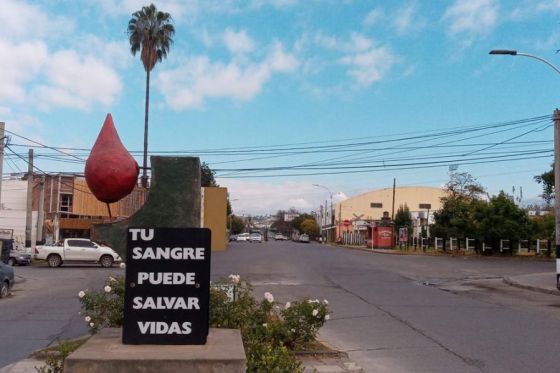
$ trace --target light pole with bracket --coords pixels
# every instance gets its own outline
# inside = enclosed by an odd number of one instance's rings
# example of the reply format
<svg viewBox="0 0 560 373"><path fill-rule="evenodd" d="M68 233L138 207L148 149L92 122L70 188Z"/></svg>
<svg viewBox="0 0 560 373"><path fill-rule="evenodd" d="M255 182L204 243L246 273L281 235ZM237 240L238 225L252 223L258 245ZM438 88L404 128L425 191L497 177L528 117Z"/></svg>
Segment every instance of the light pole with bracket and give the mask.
<svg viewBox="0 0 560 373"><path fill-rule="evenodd" d="M555 238L556 260L556 277L557 287L560 291L560 143L560 110L555 109L553 114L554 130L554 195L555 203L554 207L555 219ZM531 54L519 52L516 50L493 50L488 53L494 55L504 55L528 57L544 63L555 71L560 74L560 69L548 61L540 57Z"/></svg>

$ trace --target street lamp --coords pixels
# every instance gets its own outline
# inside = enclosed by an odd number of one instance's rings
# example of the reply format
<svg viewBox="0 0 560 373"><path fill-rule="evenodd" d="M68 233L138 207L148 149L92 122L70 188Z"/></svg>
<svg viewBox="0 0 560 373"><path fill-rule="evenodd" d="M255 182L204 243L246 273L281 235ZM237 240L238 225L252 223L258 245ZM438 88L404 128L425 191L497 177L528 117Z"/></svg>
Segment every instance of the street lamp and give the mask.
<svg viewBox="0 0 560 373"><path fill-rule="evenodd" d="M333 209L332 194L332 193L329 188L323 185L319 184L312 184L313 186L322 188L327 190L329 194L330 198L330 203L331 207L330 212L331 220L330 225L332 229L334 217ZM326 211L326 207L325 205L325 209ZM328 232L327 235L328 237Z"/></svg>
<svg viewBox="0 0 560 373"><path fill-rule="evenodd" d="M554 194L555 202L554 210L555 214L555 237L556 259L556 273L557 287L560 291L560 143L560 110L555 109L553 114L554 128L554 168L555 196ZM488 53L494 55L505 55L529 57L535 59L544 63L560 74L560 69L543 58L533 55L519 52L516 50L493 50Z"/></svg>

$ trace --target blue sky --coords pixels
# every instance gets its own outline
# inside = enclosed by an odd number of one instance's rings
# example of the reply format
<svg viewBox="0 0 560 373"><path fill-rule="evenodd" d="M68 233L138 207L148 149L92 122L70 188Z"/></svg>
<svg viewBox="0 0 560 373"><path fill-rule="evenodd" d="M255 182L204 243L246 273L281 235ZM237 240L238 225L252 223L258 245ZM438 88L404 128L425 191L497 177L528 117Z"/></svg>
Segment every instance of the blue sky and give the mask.
<svg viewBox="0 0 560 373"><path fill-rule="evenodd" d="M314 210L329 196L327 191L312 184L325 185L336 200L375 188L391 187L395 177L398 185L443 185L448 179L449 164L476 177L491 194L523 188L523 201L532 201L542 191L532 177L548 169L552 161L552 130L549 117L520 123L513 121L550 115L558 103L559 75L542 63L525 57L488 56L489 50L497 48L519 49L560 65L560 0L507 1L491 0L452 1L276 0L215 1L211 0L155 1L157 8L172 14L177 34L168 58L156 66L152 73L149 147L152 154L195 154L217 171L218 183L229 188L235 212L249 214L264 213L294 207L306 211ZM18 134L84 159L91 148L107 112L112 114L123 143L140 161L143 137L145 72L138 58L130 55L126 27L132 13L148 3L136 0L28 1L0 0L0 119L12 133L3 173L25 170L28 166L11 151L25 156L29 143ZM43 171L83 171L83 162L63 154L58 161L47 158L53 151L36 148L36 166Z"/></svg>

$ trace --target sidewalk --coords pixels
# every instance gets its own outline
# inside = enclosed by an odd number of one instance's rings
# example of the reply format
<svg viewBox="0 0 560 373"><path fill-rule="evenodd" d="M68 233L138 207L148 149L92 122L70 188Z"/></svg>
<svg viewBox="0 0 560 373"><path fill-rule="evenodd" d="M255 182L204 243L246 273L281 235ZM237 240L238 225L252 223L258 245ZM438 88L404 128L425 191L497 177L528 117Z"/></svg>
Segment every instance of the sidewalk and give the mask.
<svg viewBox="0 0 560 373"><path fill-rule="evenodd" d="M504 277L504 282L512 286L513 286L533 291L555 295L560 295L560 290L557 289L556 284L556 272L546 272L545 273L541 273L521 275L506 277Z"/></svg>

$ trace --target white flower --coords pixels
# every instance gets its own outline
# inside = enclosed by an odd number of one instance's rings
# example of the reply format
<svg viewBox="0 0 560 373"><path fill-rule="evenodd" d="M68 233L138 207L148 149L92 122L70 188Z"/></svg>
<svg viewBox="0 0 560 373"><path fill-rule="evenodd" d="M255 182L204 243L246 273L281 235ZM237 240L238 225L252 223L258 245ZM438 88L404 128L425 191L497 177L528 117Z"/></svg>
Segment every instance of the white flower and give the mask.
<svg viewBox="0 0 560 373"><path fill-rule="evenodd" d="M120 263L120 268L125 268L126 266L127 265L123 262Z"/></svg>
<svg viewBox="0 0 560 373"><path fill-rule="evenodd" d="M89 326L93 328L95 325L92 321L89 325Z"/></svg>
<svg viewBox="0 0 560 373"><path fill-rule="evenodd" d="M109 279L110 282L116 282L117 280L113 277L110 276Z"/></svg>
<svg viewBox="0 0 560 373"><path fill-rule="evenodd" d="M87 316L84 318L85 322L89 322L88 323L91 321L91 317L89 316Z"/></svg>
<svg viewBox="0 0 560 373"><path fill-rule="evenodd" d="M319 312L317 309L315 309L312 311L312 315L314 316L317 316Z"/></svg>
<svg viewBox="0 0 560 373"><path fill-rule="evenodd" d="M293 333L295 333L295 329L293 327L290 331Z"/></svg>
<svg viewBox="0 0 560 373"><path fill-rule="evenodd" d="M83 298L86 294L84 291L80 291L78 294L79 298Z"/></svg>
<svg viewBox="0 0 560 373"><path fill-rule="evenodd" d="M324 299L323 302L326 306L327 305L329 304L328 300Z"/></svg>
<svg viewBox="0 0 560 373"><path fill-rule="evenodd" d="M237 284L240 282L240 275L236 274L230 274L228 277L232 283Z"/></svg>
<svg viewBox="0 0 560 373"><path fill-rule="evenodd" d="M266 328L267 327L267 323L263 323L262 326Z"/></svg>
<svg viewBox="0 0 560 373"><path fill-rule="evenodd" d="M112 289L109 285L106 285L104 288L104 290L106 293L110 293Z"/></svg>
<svg viewBox="0 0 560 373"><path fill-rule="evenodd" d="M330 319L330 315L328 314L324 316L326 317L323 319L328 320Z"/></svg>
<svg viewBox="0 0 560 373"><path fill-rule="evenodd" d="M291 307L291 303L289 302L287 302L285 306L285 309L287 309Z"/></svg>
<svg viewBox="0 0 560 373"><path fill-rule="evenodd" d="M271 303L275 300L274 299L273 295L269 292L265 292L264 294L264 298L270 303Z"/></svg>

